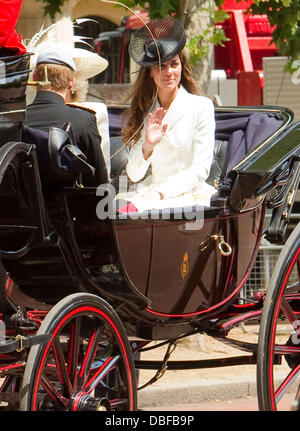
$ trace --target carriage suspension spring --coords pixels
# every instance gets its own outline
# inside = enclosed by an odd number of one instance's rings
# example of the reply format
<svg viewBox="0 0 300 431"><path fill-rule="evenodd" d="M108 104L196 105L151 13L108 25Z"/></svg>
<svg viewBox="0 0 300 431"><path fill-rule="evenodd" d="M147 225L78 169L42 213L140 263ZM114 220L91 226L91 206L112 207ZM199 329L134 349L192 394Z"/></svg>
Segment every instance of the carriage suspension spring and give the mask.
<svg viewBox="0 0 300 431"><path fill-rule="evenodd" d="M139 390L144 389L144 388L149 386L154 383L161 378L164 374L168 367L167 363L171 355L174 351L177 345L175 340L174 342L169 343L168 347L162 362L159 368L154 376L147 382L143 385L136 389Z"/></svg>

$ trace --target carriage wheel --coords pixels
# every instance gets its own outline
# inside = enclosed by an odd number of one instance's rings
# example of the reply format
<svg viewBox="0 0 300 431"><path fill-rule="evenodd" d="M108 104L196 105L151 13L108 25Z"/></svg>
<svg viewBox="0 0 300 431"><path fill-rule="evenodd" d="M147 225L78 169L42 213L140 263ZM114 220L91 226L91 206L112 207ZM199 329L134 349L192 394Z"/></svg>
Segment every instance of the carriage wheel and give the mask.
<svg viewBox="0 0 300 431"><path fill-rule="evenodd" d="M298 223L281 252L271 279L268 289L264 305L260 327L258 347L257 366L257 381L258 401L260 410L300 410L300 404L300 286L300 223Z"/></svg>
<svg viewBox="0 0 300 431"><path fill-rule="evenodd" d="M45 318L38 332L51 334L52 338L50 342L44 345L38 345L31 348L25 369L21 393L20 410L66 410L70 411L136 410L136 385L133 359L126 332L118 316L108 303L95 295L80 293L67 296L52 308Z"/></svg>

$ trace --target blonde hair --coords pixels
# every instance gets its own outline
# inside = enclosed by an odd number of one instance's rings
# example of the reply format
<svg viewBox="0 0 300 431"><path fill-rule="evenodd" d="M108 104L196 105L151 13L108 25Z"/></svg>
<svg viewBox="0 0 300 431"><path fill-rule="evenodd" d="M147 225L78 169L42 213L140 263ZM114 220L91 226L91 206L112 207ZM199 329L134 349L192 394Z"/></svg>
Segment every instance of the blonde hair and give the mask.
<svg viewBox="0 0 300 431"><path fill-rule="evenodd" d="M55 91L62 91L67 89L71 81L74 76L74 72L68 67L62 65L52 64L41 64L36 66L35 73L35 78L37 81L41 81L45 80L45 76L44 67L47 66L47 75L48 79L51 83L51 89Z"/></svg>

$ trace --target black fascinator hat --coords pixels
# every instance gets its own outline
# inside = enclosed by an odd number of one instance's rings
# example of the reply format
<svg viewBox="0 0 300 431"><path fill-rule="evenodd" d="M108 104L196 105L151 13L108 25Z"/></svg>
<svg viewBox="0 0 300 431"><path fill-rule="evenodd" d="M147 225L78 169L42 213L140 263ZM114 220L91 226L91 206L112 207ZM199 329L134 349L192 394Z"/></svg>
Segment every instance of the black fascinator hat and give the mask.
<svg viewBox="0 0 300 431"><path fill-rule="evenodd" d="M154 65L168 61L179 53L184 48L186 41L186 37L183 23L176 19L170 17L165 19L155 19L134 33L130 41L129 48L129 53L132 59L138 64L145 67L150 67Z"/></svg>

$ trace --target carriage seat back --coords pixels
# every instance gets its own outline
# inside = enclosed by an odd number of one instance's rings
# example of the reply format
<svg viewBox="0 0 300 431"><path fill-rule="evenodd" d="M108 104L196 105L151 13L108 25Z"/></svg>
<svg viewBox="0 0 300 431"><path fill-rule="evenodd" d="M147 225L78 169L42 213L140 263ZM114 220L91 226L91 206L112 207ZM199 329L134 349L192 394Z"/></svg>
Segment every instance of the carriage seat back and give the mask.
<svg viewBox="0 0 300 431"><path fill-rule="evenodd" d="M25 118L26 88L30 70L29 69L29 64L30 54L16 55L8 55L9 51L2 49L0 53L0 146L2 146L8 142L21 140L22 126L22 122ZM6 57L2 54L6 52Z"/></svg>
<svg viewBox="0 0 300 431"><path fill-rule="evenodd" d="M209 176L208 175L207 183L217 188L218 188L220 180L225 177L228 161L228 139L220 140L222 139L215 139L214 154ZM127 145L124 145L120 136L115 136L110 139L111 168L111 177L113 185L117 186L117 178L125 172L126 166L128 159L129 150Z"/></svg>
<svg viewBox="0 0 300 431"><path fill-rule="evenodd" d="M253 112L255 113L244 112L238 113L233 114L229 113L216 113L216 136L214 156L208 182L228 195L231 190L236 174L233 170L235 166L259 145L263 143L266 139L274 134L281 126L283 122L282 117L272 113Z"/></svg>
<svg viewBox="0 0 300 431"><path fill-rule="evenodd" d="M21 141L22 133L22 114L20 118L19 113L9 113L5 114L0 112L0 147L7 143L12 141L17 142Z"/></svg>
<svg viewBox="0 0 300 431"><path fill-rule="evenodd" d="M26 126L23 127L23 141L35 145L41 178L43 184L49 186L72 186L76 178L82 174L89 173L94 175L96 169L86 162L87 158L75 144L72 138L71 125L67 124L68 131L60 128L52 127L47 130L42 130L33 128Z"/></svg>
<svg viewBox="0 0 300 431"><path fill-rule="evenodd" d="M234 166L281 127L283 120L279 115L273 113L244 111L238 113L234 112L216 112L216 125L214 153L211 167L209 175L206 181L227 196L230 194L236 173L233 170ZM128 147L123 145L120 135L111 138L111 175L113 184L117 182L117 177L124 173L128 157ZM222 194L218 193L218 200Z"/></svg>
<svg viewBox="0 0 300 431"><path fill-rule="evenodd" d="M16 110L25 109L26 101L26 91L27 83L30 71L29 67L30 55L32 54L21 54L23 55L7 56L0 56L0 112L6 112Z"/></svg>
<svg viewBox="0 0 300 431"><path fill-rule="evenodd" d="M123 144L121 136L115 136L110 138L110 146L111 168L111 178L113 179L118 176L122 174L125 170L128 159L129 150L127 145Z"/></svg>
<svg viewBox="0 0 300 431"><path fill-rule="evenodd" d="M222 140L217 138L215 141L213 158L209 175L206 182L217 189L220 187L220 182L225 178L228 162L228 147L229 141L226 139Z"/></svg>

